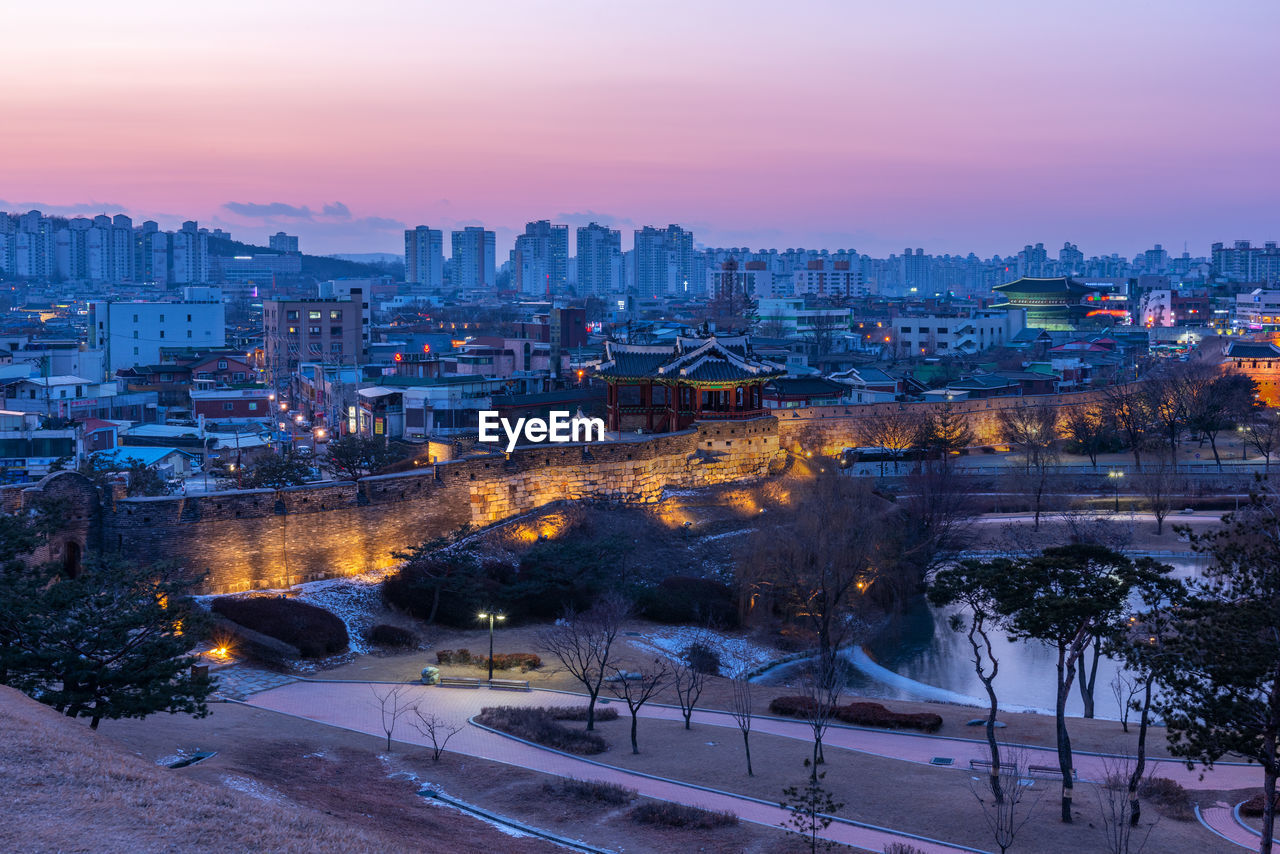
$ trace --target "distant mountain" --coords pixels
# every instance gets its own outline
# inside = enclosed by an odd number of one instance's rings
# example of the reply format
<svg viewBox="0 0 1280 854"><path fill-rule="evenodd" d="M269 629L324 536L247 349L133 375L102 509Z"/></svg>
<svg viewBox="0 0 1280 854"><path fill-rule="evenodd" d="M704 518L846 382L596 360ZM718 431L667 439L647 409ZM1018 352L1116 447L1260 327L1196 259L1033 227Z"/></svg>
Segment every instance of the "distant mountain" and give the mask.
<svg viewBox="0 0 1280 854"><path fill-rule="evenodd" d="M333 254L326 257L360 263L369 263L376 264L380 263L397 264L403 264L403 256L399 254L380 252L364 253Z"/></svg>
<svg viewBox="0 0 1280 854"><path fill-rule="evenodd" d="M342 278L356 278L387 275L397 278L403 278L403 262L400 256L388 253L368 253L357 255L316 256L303 253L301 257L301 274L319 280ZM208 240L210 256L228 257L258 254L279 254L269 248L210 236Z"/></svg>

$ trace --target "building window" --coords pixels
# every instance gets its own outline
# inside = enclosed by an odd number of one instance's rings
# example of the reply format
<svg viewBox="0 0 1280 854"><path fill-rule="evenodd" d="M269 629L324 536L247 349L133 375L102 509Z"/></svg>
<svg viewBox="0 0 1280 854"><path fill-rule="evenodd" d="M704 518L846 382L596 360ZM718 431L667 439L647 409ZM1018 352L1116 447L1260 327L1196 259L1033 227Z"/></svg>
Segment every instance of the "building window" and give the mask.
<svg viewBox="0 0 1280 854"><path fill-rule="evenodd" d="M308 312L308 316L309 320L320 320L322 316L322 312L317 310L313 310Z"/></svg>
<svg viewBox="0 0 1280 854"><path fill-rule="evenodd" d="M330 320L338 321L342 319L342 311L336 309L329 312Z"/></svg>
<svg viewBox="0 0 1280 854"><path fill-rule="evenodd" d="M159 333L160 340L165 338L165 333L162 329Z"/></svg>
<svg viewBox="0 0 1280 854"><path fill-rule="evenodd" d="M227 361L223 360L219 360L216 367L220 370L224 370L227 369L228 365Z"/></svg>
<svg viewBox="0 0 1280 854"><path fill-rule="evenodd" d="M296 310L287 310L286 313L286 320L297 320L299 312Z"/></svg>
<svg viewBox="0 0 1280 854"><path fill-rule="evenodd" d="M233 411L234 407L234 402L223 402L223 411Z"/></svg>
<svg viewBox="0 0 1280 854"><path fill-rule="evenodd" d="M331 352L339 354L342 352L342 342L333 342L331 345Z"/></svg>
<svg viewBox="0 0 1280 854"><path fill-rule="evenodd" d="M338 336L342 334L342 326L332 326L331 329L331 335Z"/></svg>
<svg viewBox="0 0 1280 854"><path fill-rule="evenodd" d="M163 323L165 321L165 317L164 314L160 314L159 317L159 322Z"/></svg>
<svg viewBox="0 0 1280 854"><path fill-rule="evenodd" d="M321 335L321 326L309 326L309 333L312 335Z"/></svg>
<svg viewBox="0 0 1280 854"><path fill-rule="evenodd" d="M258 407L258 402L248 402L248 411L256 411Z"/></svg>

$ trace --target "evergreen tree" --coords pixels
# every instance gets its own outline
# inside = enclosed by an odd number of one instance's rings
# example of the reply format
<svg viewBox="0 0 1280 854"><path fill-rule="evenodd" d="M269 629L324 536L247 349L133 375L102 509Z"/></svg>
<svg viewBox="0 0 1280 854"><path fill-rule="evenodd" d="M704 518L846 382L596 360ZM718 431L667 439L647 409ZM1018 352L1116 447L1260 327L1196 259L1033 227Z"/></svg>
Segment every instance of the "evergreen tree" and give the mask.
<svg viewBox="0 0 1280 854"><path fill-rule="evenodd" d="M191 713L200 718L208 714L206 700L214 685L207 676L195 676L190 669L195 659L187 654L193 645L200 617L189 598L201 579L115 560L92 560L75 579L60 578L43 589L26 619L13 627L20 631L17 669L9 675L22 689L69 716L90 718L94 730L102 719L141 718L158 711Z"/></svg>

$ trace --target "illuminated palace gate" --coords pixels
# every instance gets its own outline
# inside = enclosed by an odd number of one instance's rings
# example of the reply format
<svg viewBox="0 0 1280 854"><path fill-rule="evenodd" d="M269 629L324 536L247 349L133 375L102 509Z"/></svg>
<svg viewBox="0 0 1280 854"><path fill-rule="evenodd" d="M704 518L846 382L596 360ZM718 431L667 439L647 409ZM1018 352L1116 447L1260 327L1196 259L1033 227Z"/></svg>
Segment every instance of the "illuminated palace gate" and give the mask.
<svg viewBox="0 0 1280 854"><path fill-rule="evenodd" d="M783 366L753 356L747 336L711 337L679 337L673 345L643 345L606 342L606 356L597 374L608 382L608 430L617 431L642 429L648 432L670 432L688 428L694 421L712 419L745 419L767 414L762 398L764 384L785 374Z"/></svg>

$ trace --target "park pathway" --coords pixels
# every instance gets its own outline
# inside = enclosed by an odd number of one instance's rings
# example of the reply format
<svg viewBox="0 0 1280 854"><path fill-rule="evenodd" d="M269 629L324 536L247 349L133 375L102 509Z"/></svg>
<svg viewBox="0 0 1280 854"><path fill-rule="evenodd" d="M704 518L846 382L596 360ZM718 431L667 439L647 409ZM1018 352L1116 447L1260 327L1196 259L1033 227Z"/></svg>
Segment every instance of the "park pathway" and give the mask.
<svg viewBox="0 0 1280 854"><path fill-rule="evenodd" d="M787 818L782 808L749 798L649 776L542 749L466 724L485 705L581 705L583 696L556 691L496 692L487 689L443 688L408 684L414 699L454 724L466 727L450 742L449 750L548 773L619 783L650 797L734 812L746 820L775 827ZM374 735L383 735L374 686L365 682L329 682L305 680L267 689L247 698L251 705ZM937 766L937 759L951 759L950 767L968 770L971 759L983 759L987 750L985 741L836 726L830 727L824 740L830 746L907 762ZM1208 771L1190 770L1182 763L1165 759L1147 760L1153 774L1173 778L1189 789L1235 789L1258 786L1260 773L1256 766L1225 764ZM827 834L831 839L879 853L888 841L907 841L929 854L952 854L968 850L964 846L924 842L892 831L842 822L832 825ZM805 722L758 716L753 722L753 731L809 742L813 735ZM1076 753L1077 772L1081 781L1101 781L1116 767L1117 759ZM1227 812L1225 819L1211 808L1204 817L1204 824L1235 843L1249 833ZM732 716L724 711L697 710L693 719L697 724L737 729ZM1020 747L1027 764L1056 766L1057 758L1053 748ZM681 720L679 708L650 704L642 709L642 718ZM403 722L396 730L395 740L423 745L424 739Z"/></svg>
<svg viewBox="0 0 1280 854"><path fill-rule="evenodd" d="M467 724L468 719L488 705L581 705L583 697L559 692L500 693L484 689L454 689L409 685L413 701L421 701L440 717L465 728L449 742L448 750L559 776L620 784L649 797L735 813L742 820L778 828L787 818L787 812L774 804L636 773L539 748ZM299 681L251 695L246 701L250 705L364 733L384 737L380 709L372 688L383 690L390 686L365 683ZM925 841L909 835L840 820L830 826L823 837L877 854L892 842L907 842L926 854L972 854L976 850L964 846ZM403 720L395 731L395 741L423 746L427 741Z"/></svg>

